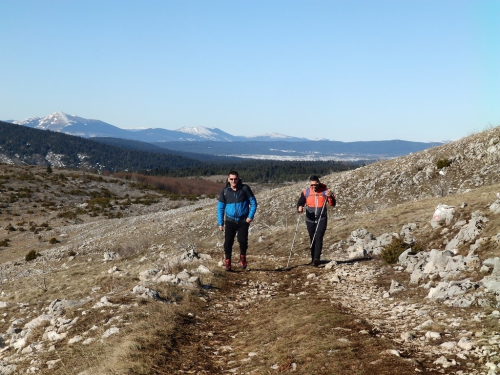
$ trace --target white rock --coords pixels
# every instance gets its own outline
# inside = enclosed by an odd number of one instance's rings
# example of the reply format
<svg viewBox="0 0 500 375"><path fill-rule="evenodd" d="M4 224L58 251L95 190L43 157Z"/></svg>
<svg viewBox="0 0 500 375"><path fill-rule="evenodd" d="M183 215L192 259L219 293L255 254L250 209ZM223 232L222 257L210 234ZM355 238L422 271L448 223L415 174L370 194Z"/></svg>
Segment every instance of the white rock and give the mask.
<svg viewBox="0 0 500 375"><path fill-rule="evenodd" d="M197 267L197 272L203 274L213 274L207 267L203 265L199 265L198 269Z"/></svg>
<svg viewBox="0 0 500 375"><path fill-rule="evenodd" d="M441 365L443 368L447 368L452 366L456 366L456 362L454 359L448 360L446 357L442 356L435 361L433 363L437 365Z"/></svg>
<svg viewBox="0 0 500 375"><path fill-rule="evenodd" d="M117 327L112 327L105 331L103 335L102 336L103 340L105 338L111 337L110 336L118 333L120 329Z"/></svg>
<svg viewBox="0 0 500 375"><path fill-rule="evenodd" d="M27 344L27 342L26 338L21 338L12 344L12 347L15 349L20 349L24 348Z"/></svg>
<svg viewBox="0 0 500 375"><path fill-rule="evenodd" d="M437 339L441 338L441 334L439 332L431 331L427 331L425 335L426 338L431 339Z"/></svg>
<svg viewBox="0 0 500 375"><path fill-rule="evenodd" d="M78 335L68 340L68 345L71 345L75 343L79 342L83 340L83 337L80 335Z"/></svg>
<svg viewBox="0 0 500 375"><path fill-rule="evenodd" d="M51 360L46 362L46 364L48 368L49 369L53 369L56 365L58 363L62 360L61 359L57 359L55 360Z"/></svg>
<svg viewBox="0 0 500 375"><path fill-rule="evenodd" d="M45 332L43 336L43 339L46 339L50 341L59 341L63 339L67 336L67 332L60 334L55 331L48 331L50 332Z"/></svg>
<svg viewBox="0 0 500 375"><path fill-rule="evenodd" d="M465 350L469 350L469 351L473 349L475 345L468 337L462 337L457 344L457 346L461 349Z"/></svg>
<svg viewBox="0 0 500 375"><path fill-rule="evenodd" d="M452 349L456 347L457 345L457 343L452 341L448 342L445 342L440 345L440 347L442 347L446 349Z"/></svg>
<svg viewBox="0 0 500 375"><path fill-rule="evenodd" d="M392 349L388 349L384 351L383 350L382 354L386 354L393 355L399 357L400 357L400 354L398 350Z"/></svg>

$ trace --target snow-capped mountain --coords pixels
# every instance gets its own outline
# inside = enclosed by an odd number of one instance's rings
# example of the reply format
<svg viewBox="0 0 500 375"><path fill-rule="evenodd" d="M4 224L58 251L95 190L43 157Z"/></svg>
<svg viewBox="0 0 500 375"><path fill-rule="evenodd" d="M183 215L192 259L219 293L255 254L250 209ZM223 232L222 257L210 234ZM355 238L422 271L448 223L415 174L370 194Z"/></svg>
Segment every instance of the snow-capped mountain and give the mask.
<svg viewBox="0 0 500 375"><path fill-rule="evenodd" d="M245 137L241 137L235 136L228 134L217 128L208 128L201 126L195 127L184 127L177 129L177 131L199 137L203 138L203 140L225 141L245 140Z"/></svg>
<svg viewBox="0 0 500 375"><path fill-rule="evenodd" d="M51 114L45 117L34 117L23 120L13 121L14 124L22 125L38 129L54 131L74 135L90 138L91 137L104 137L108 136L119 137L123 130L99 120L91 119L87 119L73 115L69 115L59 111Z"/></svg>
<svg viewBox="0 0 500 375"><path fill-rule="evenodd" d="M89 138L94 137L110 137L136 140L146 142L198 141L223 141L223 142L255 140L262 141L273 141L278 139L283 140L298 141L306 139L291 137L275 133L269 133L264 135L252 137L234 136L217 128L206 128L202 126L192 127L185 127L175 130L171 130L160 128L132 129L123 129L99 120L84 118L59 111L51 114L45 117L34 117L23 120L9 121L15 124L26 126L39 129L48 130Z"/></svg>
<svg viewBox="0 0 500 375"><path fill-rule="evenodd" d="M80 121L85 120L75 116L69 116L62 112L56 112L44 118L38 117L34 117L19 121L15 121L13 123L43 130L60 131L65 127L72 124Z"/></svg>

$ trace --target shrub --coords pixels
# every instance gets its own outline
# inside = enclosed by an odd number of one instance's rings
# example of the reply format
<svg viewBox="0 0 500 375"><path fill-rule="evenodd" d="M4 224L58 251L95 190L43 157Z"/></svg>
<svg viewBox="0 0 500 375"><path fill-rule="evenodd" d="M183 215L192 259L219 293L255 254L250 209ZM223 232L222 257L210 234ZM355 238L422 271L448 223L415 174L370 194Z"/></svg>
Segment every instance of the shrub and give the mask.
<svg viewBox="0 0 500 375"><path fill-rule="evenodd" d="M450 166L452 162L450 159L439 159L438 161L437 159L436 166L439 170L440 169Z"/></svg>
<svg viewBox="0 0 500 375"><path fill-rule="evenodd" d="M0 242L0 247L7 247L9 244L10 240L9 239L5 239L1 241Z"/></svg>
<svg viewBox="0 0 500 375"><path fill-rule="evenodd" d="M27 262L31 261L37 258L40 254L38 254L35 250L31 250L26 254L25 259Z"/></svg>
<svg viewBox="0 0 500 375"><path fill-rule="evenodd" d="M73 211L64 211L57 214L57 218L75 219L77 218L77 213Z"/></svg>
<svg viewBox="0 0 500 375"><path fill-rule="evenodd" d="M49 241L50 244L55 244L60 242L54 237L52 237Z"/></svg>
<svg viewBox="0 0 500 375"><path fill-rule="evenodd" d="M12 226L13 225L9 223L9 224L5 229L10 232L18 230L16 228Z"/></svg>
<svg viewBox="0 0 500 375"><path fill-rule="evenodd" d="M397 263L400 255L405 251L410 248L415 252L419 252L422 250L420 246L416 244L410 245L404 242L402 238L393 237L392 242L388 245L384 247L381 253L382 259L388 264L393 264Z"/></svg>

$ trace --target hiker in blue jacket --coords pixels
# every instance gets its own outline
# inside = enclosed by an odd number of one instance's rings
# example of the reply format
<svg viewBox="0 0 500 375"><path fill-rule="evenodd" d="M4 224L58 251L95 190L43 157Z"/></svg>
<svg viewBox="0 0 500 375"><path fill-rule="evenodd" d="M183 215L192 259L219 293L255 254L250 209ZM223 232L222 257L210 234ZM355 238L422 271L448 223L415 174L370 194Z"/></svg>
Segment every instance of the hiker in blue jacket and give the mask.
<svg viewBox="0 0 500 375"><path fill-rule="evenodd" d="M234 239L237 233L240 250L240 265L245 270L247 266L246 254L248 246L248 233L250 224L253 220L257 207L257 201L252 191L248 185L243 184L239 177L238 172L234 171L230 171L228 175L228 180L226 186L221 192L218 199L217 210L217 215L219 230L225 233L224 249L225 255L225 271L231 271L231 258Z"/></svg>

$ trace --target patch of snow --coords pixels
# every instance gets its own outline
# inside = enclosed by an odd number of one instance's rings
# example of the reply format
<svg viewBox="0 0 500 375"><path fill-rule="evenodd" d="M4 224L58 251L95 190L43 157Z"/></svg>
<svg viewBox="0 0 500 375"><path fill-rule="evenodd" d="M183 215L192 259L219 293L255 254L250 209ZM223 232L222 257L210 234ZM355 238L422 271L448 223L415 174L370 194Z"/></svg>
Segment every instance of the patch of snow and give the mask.
<svg viewBox="0 0 500 375"><path fill-rule="evenodd" d="M280 133L270 132L271 133L267 133L260 135L247 137L249 138L266 137L271 138L282 139L293 138L293 137L281 134Z"/></svg>
<svg viewBox="0 0 500 375"><path fill-rule="evenodd" d="M200 136L205 137L209 136L211 137L215 136L215 133L213 132L208 128L202 127L203 126L199 126L197 127L183 127L177 130L177 131L181 132Z"/></svg>

